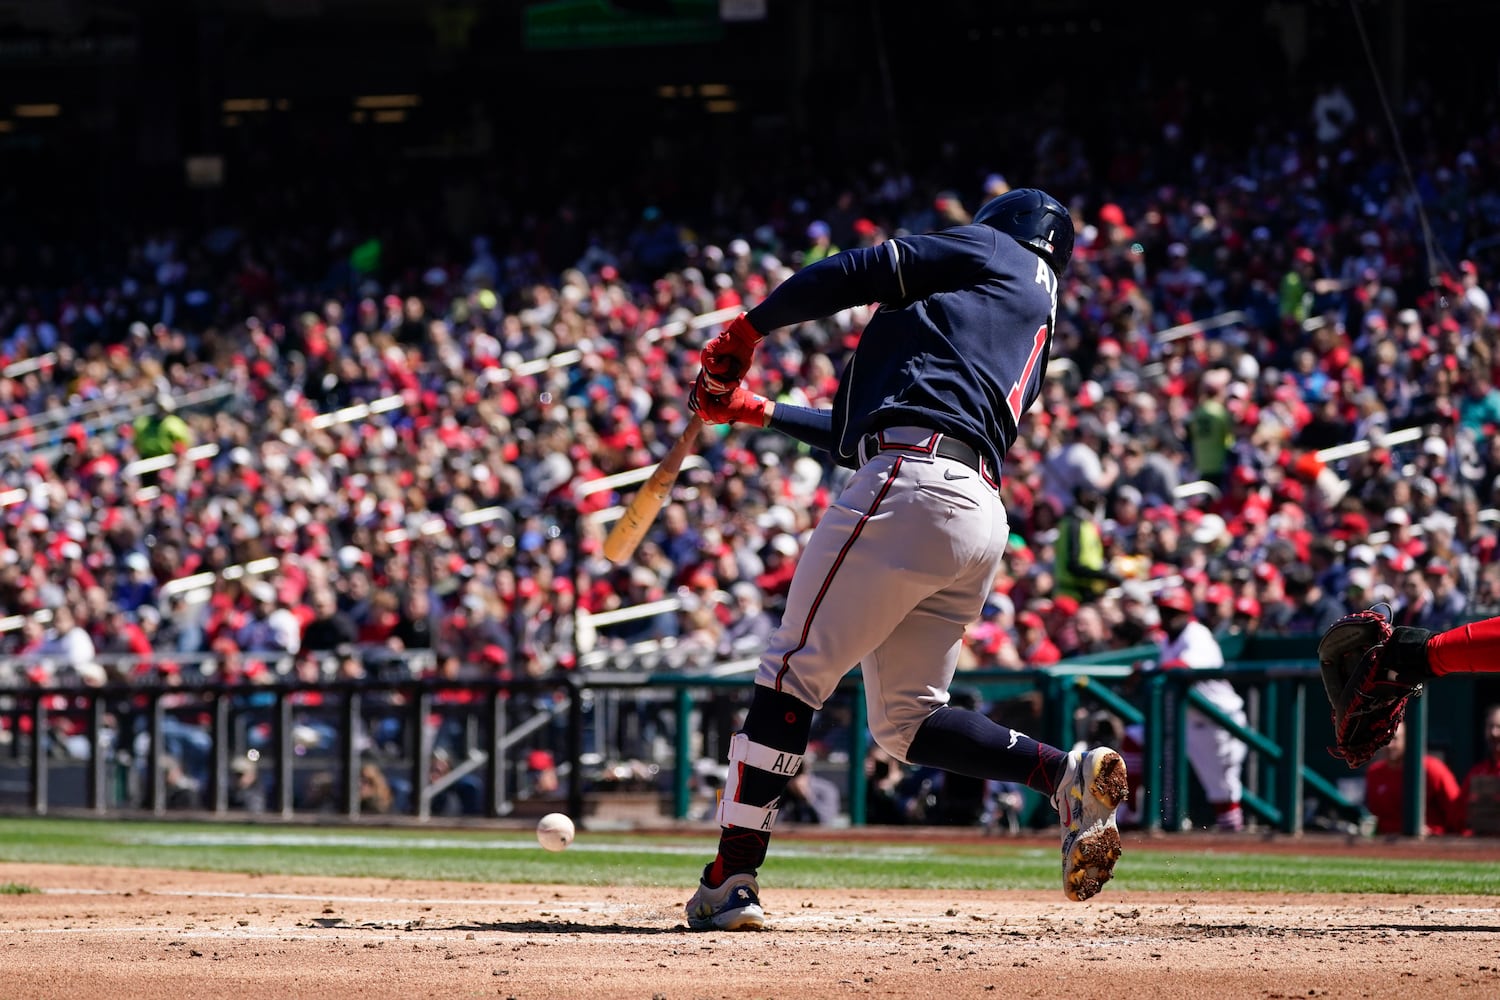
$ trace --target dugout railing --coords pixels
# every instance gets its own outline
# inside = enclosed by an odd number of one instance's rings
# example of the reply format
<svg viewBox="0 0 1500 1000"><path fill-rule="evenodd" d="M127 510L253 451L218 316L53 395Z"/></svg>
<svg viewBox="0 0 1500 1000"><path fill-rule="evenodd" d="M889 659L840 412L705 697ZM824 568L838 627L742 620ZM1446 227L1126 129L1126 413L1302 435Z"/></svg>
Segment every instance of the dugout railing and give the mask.
<svg viewBox="0 0 1500 1000"><path fill-rule="evenodd" d="M424 821L438 814L432 803L460 787L466 795L465 815L489 818L509 816L532 795L524 775L527 751L543 744L556 756L558 784L547 800L586 818L603 790L598 764L613 757L619 714L649 711L661 728L651 784L667 817L689 820L700 762L714 760L716 747L701 739L710 711L727 721L750 694L751 672L741 668L693 674L622 670L582 671L543 680L451 681L417 678L300 684L285 679L272 684L11 689L0 691L8 747L0 747L0 807L14 811L167 814L171 806L169 776L159 762L189 718L205 761L199 811L211 817L244 817L231 801L236 766L255 743L267 797L264 816L289 819L306 812L353 819L362 815L359 780L362 763L377 757L405 788L398 812ZM1031 670L964 671L957 681L992 703L1028 693L1041 701L1038 737L1066 747L1085 739L1085 719L1104 709L1141 732L1139 825L1152 832L1187 828L1195 789L1185 752L1186 712L1193 707L1227 728L1249 746L1244 807L1265 828L1301 834L1311 805L1357 824L1367 815L1358 796L1307 759L1327 742L1326 708L1315 663L1291 661L1234 663L1222 670L1139 670L1121 663L1072 663ZM848 822L863 826L867 813L862 764L870 745L862 686L854 671L839 688L848 710L845 799ZM1192 689L1196 681L1227 676L1247 698L1248 725L1226 718ZM1423 830L1421 769L1408 769L1406 833ZM1418 698L1408 716L1410 746L1427 743L1426 702ZM310 768L324 779L327 795L311 807L297 801ZM69 759L48 749L63 720L83 753ZM446 732L458 747L440 772L433 765ZM56 795L58 773L79 786L71 796ZM305 746L307 732L322 733L321 747ZM392 735L374 745L369 735L384 727Z"/></svg>

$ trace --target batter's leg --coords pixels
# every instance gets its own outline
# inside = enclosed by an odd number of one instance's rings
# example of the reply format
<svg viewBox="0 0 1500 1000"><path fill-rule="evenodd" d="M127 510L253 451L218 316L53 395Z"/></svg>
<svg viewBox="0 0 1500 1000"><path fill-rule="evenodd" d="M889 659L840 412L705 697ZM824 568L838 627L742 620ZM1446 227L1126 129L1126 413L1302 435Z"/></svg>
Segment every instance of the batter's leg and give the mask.
<svg viewBox="0 0 1500 1000"><path fill-rule="evenodd" d="M946 702L962 631L962 600L957 593L937 593L903 623L864 664L872 730L888 750L904 759L979 778L1019 782L1048 795L1060 817L1062 880L1065 897L1077 901L1089 899L1110 879L1121 850L1116 811L1128 792L1128 777L1120 753L1108 747L1065 752L1002 725L975 711L932 704ZM931 650L942 654L934 661Z"/></svg>
<svg viewBox="0 0 1500 1000"><path fill-rule="evenodd" d="M908 760L976 777L1019 782L1047 795L1060 815L1062 880L1065 897L1078 902L1092 898L1111 877L1121 852L1116 813L1128 792L1128 777L1120 753L1107 747L1065 753L970 710L946 707L933 712L922 725L908 749Z"/></svg>
<svg viewBox="0 0 1500 1000"><path fill-rule="evenodd" d="M867 466L846 487L838 501L820 520L798 564L787 599L786 610L762 657L750 711L731 751L730 782L723 799L739 820L723 814L719 855L705 868L704 883L712 886L733 873L754 873L764 860L771 827L763 824L791 777L768 751L801 759L807 745L813 712L824 704L848 670L905 618L909 610L936 587L941 566L928 548L907 557L907 572L891 574L891 531L900 529L896 514L910 503L911 483ZM922 536L923 527L904 528L906 535ZM922 557L933 559L933 566L918 566Z"/></svg>
<svg viewBox="0 0 1500 1000"><path fill-rule="evenodd" d="M921 766L930 766L971 777L1022 784L1051 798L1056 793L1058 782L1067 763L1067 753L994 721L978 711L946 706L933 712L922 724L906 752L906 761Z"/></svg>
<svg viewBox="0 0 1500 1000"><path fill-rule="evenodd" d="M702 881L709 886L719 886L730 874L747 873L753 876L765 859L778 800L798 769L808 744L814 708L794 697L757 684L743 727L735 738L739 744L731 747L729 779L723 792L721 834L717 856L705 868ZM775 757L753 752L751 747L773 750Z"/></svg>
<svg viewBox="0 0 1500 1000"><path fill-rule="evenodd" d="M756 930L765 924L755 873L764 861L781 794L800 768L809 737L814 708L794 696L757 684L743 728L732 738L729 756L730 771L717 811L721 832L718 854L704 869L697 888L685 907L689 927L695 930Z"/></svg>
<svg viewBox="0 0 1500 1000"><path fill-rule="evenodd" d="M987 567L977 567L977 580L963 580L926 598L862 664L872 734L880 745L898 759L978 778L1019 783L1052 797L1066 764L1066 753L996 722L980 712L948 705L948 690L954 676L965 626L980 610L974 606L989 592Z"/></svg>

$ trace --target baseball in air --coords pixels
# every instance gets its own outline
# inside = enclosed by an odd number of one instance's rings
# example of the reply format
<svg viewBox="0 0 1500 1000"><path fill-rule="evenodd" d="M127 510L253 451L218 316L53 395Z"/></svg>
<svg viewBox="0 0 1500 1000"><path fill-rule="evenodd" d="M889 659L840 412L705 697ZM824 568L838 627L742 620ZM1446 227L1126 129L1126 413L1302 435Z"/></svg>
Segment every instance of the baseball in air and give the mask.
<svg viewBox="0 0 1500 1000"><path fill-rule="evenodd" d="M573 821L567 816L561 813L554 812L543 816L537 826L537 838L542 847L549 851L558 852L565 850L574 840L575 830Z"/></svg>

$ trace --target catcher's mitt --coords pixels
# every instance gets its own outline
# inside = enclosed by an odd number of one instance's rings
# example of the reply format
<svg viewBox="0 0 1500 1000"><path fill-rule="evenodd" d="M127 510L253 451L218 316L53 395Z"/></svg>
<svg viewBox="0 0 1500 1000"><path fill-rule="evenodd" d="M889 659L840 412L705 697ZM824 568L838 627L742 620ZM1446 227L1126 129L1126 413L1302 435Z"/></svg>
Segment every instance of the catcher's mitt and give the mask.
<svg viewBox="0 0 1500 1000"><path fill-rule="evenodd" d="M1415 670L1382 662L1394 630L1385 617L1371 609L1348 614L1331 625L1319 641L1317 653L1323 681L1330 701L1337 744L1328 751L1353 767L1359 767L1390 742L1403 719L1407 700L1420 693L1422 685Z"/></svg>

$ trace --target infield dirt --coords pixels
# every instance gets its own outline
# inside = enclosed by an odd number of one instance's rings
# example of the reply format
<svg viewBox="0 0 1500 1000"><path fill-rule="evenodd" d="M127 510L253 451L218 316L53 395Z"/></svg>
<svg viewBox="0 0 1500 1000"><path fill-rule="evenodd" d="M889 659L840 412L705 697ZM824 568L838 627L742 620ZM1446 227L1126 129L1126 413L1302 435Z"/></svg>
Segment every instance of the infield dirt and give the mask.
<svg viewBox="0 0 1500 1000"><path fill-rule="evenodd" d="M687 932L680 911L688 889L419 882L393 879L288 877L132 869L4 864L0 881L35 887L41 892L0 896L0 995L17 998L336 997L696 998L951 997L989 996L1054 998L1341 997L1500 997L1500 898L1372 895L1196 894L1134 892L1115 883L1088 904L1069 903L1054 893L933 890L805 890L763 885L770 928L757 934ZM1466 856L1481 864L1500 864L1492 845L1431 842L1370 846L1372 863L1389 853ZM1286 848L1316 854L1305 842Z"/></svg>

